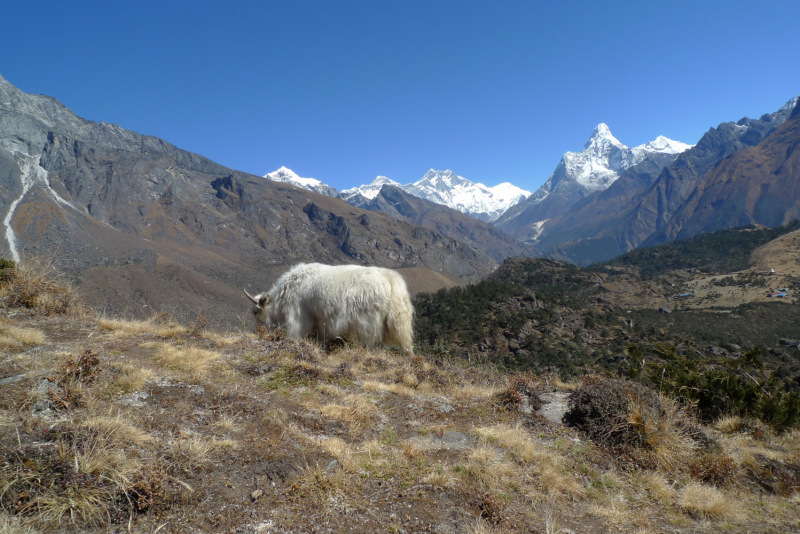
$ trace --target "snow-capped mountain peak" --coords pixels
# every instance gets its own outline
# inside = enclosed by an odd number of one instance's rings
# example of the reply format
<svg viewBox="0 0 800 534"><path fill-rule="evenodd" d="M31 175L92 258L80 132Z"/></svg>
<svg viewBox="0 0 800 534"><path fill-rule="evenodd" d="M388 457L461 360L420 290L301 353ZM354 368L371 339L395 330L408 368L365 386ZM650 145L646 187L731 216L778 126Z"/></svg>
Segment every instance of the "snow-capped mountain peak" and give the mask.
<svg viewBox="0 0 800 534"><path fill-rule="evenodd" d="M483 184L472 182L458 175L451 170L442 171L431 169L418 181L410 184L402 185L395 181L380 175L370 184L342 191L339 197L357 206L360 201L359 196L370 200L376 197L384 185L390 185L401 189L410 194L438 204L442 204L484 221L494 221L511 206L528 197L531 193L506 182L493 187L488 187Z"/></svg>
<svg viewBox="0 0 800 534"><path fill-rule="evenodd" d="M584 148L588 149L591 147L598 147L605 148L611 146L624 146L621 142L614 137L609 128L605 123L600 123L594 130L588 141L584 144Z"/></svg>
<svg viewBox="0 0 800 534"><path fill-rule="evenodd" d="M506 182L493 187L488 187L481 183L474 183L456 174L452 170L440 171L431 169L417 182L404 186L403 189L409 193L433 202L445 205L479 219L486 221L494 221L506 210L511 206L528 197L531 193Z"/></svg>
<svg viewBox="0 0 800 534"><path fill-rule="evenodd" d="M328 196L337 196L339 192L315 178L305 178L301 177L291 170L283 166L271 173L266 174L262 177L278 182L287 183L318 193Z"/></svg>
<svg viewBox="0 0 800 534"><path fill-rule="evenodd" d="M584 145L585 149L580 152L566 152L553 175L547 181L533 196L533 202L540 202L561 183L572 183L589 192L608 188L624 170L643 161L649 155L661 154L668 155L676 155L689 149L690 145L659 136L655 140L631 149L615 138L606 124L602 122L594 129L590 138Z"/></svg>
<svg viewBox="0 0 800 534"><path fill-rule="evenodd" d="M402 186L397 182L385 176L378 176L369 184L363 184L357 187L344 190L340 193L339 197L348 202L354 203L350 201L359 195L367 199L373 199L379 194L381 189L384 185L388 185L402 188Z"/></svg>
<svg viewBox="0 0 800 534"><path fill-rule="evenodd" d="M639 150L649 152L654 152L666 154L679 154L689 149L693 146L679 141L672 140L660 134L655 140L635 147L633 150Z"/></svg>

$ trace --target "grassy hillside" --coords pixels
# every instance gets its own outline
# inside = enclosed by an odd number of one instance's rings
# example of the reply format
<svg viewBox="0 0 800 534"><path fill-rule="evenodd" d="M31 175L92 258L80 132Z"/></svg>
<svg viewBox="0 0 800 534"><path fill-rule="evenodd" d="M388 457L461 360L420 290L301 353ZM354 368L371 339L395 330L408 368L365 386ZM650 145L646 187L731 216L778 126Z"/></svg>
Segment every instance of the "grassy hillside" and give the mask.
<svg viewBox="0 0 800 534"><path fill-rule="evenodd" d="M48 272L23 266L0 283L0 532L218 532L222 533L379 532L502 533L559 532L789 532L800 522L797 503L800 480L800 432L778 432L757 419L726 414L707 424L697 420L691 409L634 382L590 374L566 384L554 373L501 373L497 368L425 353L409 359L387 350L370 350L350 345L326 354L312 341L289 341L278 332L210 332L203 316L185 326L161 311L145 322L99 317L71 297L71 290ZM542 417L565 411L570 427ZM509 298L528 298L503 285Z"/></svg>
<svg viewBox="0 0 800 534"><path fill-rule="evenodd" d="M680 309L667 314L650 309L608 309L602 283L619 278L635 292L648 283L626 275L608 274L549 260L515 258L507 260L488 280L471 286L418 295L416 299L418 343L435 351L474 361L487 361L506 370L532 370L539 373L555 368L565 377L580 376L591 370L627 377L662 391L667 389L690 403L719 386L702 383L709 369L715 369L717 379L730 382L733 389L707 401L697 415L708 420L735 408L740 413L770 419L777 427L800 425L800 341L782 344L780 340L800 340L800 303L749 303L726 311ZM719 364L730 360L740 362L747 351L752 355L750 366ZM688 360L694 362L689 372L680 371ZM748 373L761 378L747 379ZM776 393L767 392L767 383Z"/></svg>
<svg viewBox="0 0 800 534"><path fill-rule="evenodd" d="M623 266L635 268L643 278L652 278L677 269L696 269L706 272L734 272L747 268L752 252L759 247L787 233L800 228L800 221L796 220L784 226L775 228L758 228L751 226L713 232L656 246L636 249L611 260L590 266L595 269L607 266Z"/></svg>

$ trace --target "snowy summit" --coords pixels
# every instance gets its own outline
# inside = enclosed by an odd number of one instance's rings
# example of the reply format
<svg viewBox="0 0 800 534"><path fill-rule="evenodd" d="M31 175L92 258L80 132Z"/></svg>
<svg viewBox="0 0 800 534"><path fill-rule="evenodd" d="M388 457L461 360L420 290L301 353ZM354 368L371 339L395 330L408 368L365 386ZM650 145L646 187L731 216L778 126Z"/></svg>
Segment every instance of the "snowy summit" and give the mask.
<svg viewBox="0 0 800 534"><path fill-rule="evenodd" d="M431 169L417 182L404 185L380 175L370 184L342 191L339 197L353 204L357 203L359 196L369 199L375 199L383 185L390 185L401 189L410 194L432 202L450 207L480 220L492 222L511 206L528 197L531 193L506 182L490 188L480 183L475 183L455 174L452 170L440 171Z"/></svg>
<svg viewBox="0 0 800 534"><path fill-rule="evenodd" d="M370 200L375 198L379 193L381 189L385 184L403 189L402 185L384 176L378 176L371 183L357 187L344 190L340 193L339 197L352 204L351 200L352 200L358 195Z"/></svg>
<svg viewBox="0 0 800 534"><path fill-rule="evenodd" d="M659 155L672 156L682 153L693 146L661 136L652 141L631 149L615 138L606 124L601 122L595 129L581 152L566 152L552 175L534 194L530 202L537 203L542 201L561 183L571 183L588 192L607 189L619 176L621 172L643 161L646 157Z"/></svg>
<svg viewBox="0 0 800 534"><path fill-rule="evenodd" d="M334 197L338 196L338 191L325 184L319 180L312 178L304 178L299 176L290 169L283 166L277 170L262 177L278 182L286 183L321 194Z"/></svg>

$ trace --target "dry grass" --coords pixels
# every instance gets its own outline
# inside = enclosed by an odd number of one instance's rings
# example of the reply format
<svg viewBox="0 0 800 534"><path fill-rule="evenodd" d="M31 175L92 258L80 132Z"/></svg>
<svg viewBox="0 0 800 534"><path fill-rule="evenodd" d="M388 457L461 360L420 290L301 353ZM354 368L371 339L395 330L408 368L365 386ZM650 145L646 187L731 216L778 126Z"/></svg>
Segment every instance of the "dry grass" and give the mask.
<svg viewBox="0 0 800 534"><path fill-rule="evenodd" d="M4 488L4 495L13 493L21 504L18 510L23 515L34 515L40 523L54 525L64 522L89 525L107 522L117 494L126 490L135 474L141 469L142 465L139 459L130 457L101 435L87 440L79 447L59 442L55 450L33 450L19 451L9 458L0 470L0 479Z"/></svg>
<svg viewBox="0 0 800 534"><path fill-rule="evenodd" d="M31 259L16 265L15 269L5 275L5 281L0 288L0 293L4 298L4 306L11 308L25 308L37 313L49 316L67 314L82 315L85 311L75 291L54 268L54 259L47 260Z"/></svg>
<svg viewBox="0 0 800 534"><path fill-rule="evenodd" d="M620 526L631 523L631 513L630 509L624 501L617 500L607 503L590 505L589 510L592 514L603 519L606 524L618 530Z"/></svg>
<svg viewBox="0 0 800 534"><path fill-rule="evenodd" d="M150 335L163 338L173 337L188 331L186 327L169 323L165 324L159 322L153 319L143 320L128 320L105 318L97 318L97 324L101 329L114 332L117 336L124 337L129 337L137 335Z"/></svg>
<svg viewBox="0 0 800 534"><path fill-rule="evenodd" d="M646 472L642 474L641 481L649 496L656 501L666 506L671 506L674 502L676 497L676 493L674 489L662 474L653 472Z"/></svg>
<svg viewBox="0 0 800 534"><path fill-rule="evenodd" d="M354 483L355 479L351 478L344 470L336 470L328 471L323 467L316 465L305 467L291 487L290 494L305 499L316 505L325 507L330 506L332 502L344 496L347 489Z"/></svg>
<svg viewBox="0 0 800 534"><path fill-rule="evenodd" d="M184 434L173 442L171 446L171 456L173 461L177 464L188 470L196 469L212 461L215 454L222 450L233 448L236 446L236 442L232 440L220 440L213 438Z"/></svg>
<svg viewBox="0 0 800 534"><path fill-rule="evenodd" d="M121 393L126 394L141 390L148 381L156 377L156 374L151 370L144 367L134 365L127 363L122 363L119 367L120 373L114 379L111 385L112 388L117 390Z"/></svg>
<svg viewBox="0 0 800 534"><path fill-rule="evenodd" d="M110 446L124 447L132 444L141 446L149 442L153 439L151 435L134 425L131 420L131 416L120 413L113 417L109 416L91 416L81 423L81 427L87 429L100 436Z"/></svg>
<svg viewBox="0 0 800 534"><path fill-rule="evenodd" d="M41 330L33 328L26 328L4 323L0 323L0 347L9 348L14 348L23 345L36 345L44 342L46 338L45 334Z"/></svg>
<svg viewBox="0 0 800 534"><path fill-rule="evenodd" d="M449 466L439 464L433 466L430 470L430 472L421 479L423 483L446 489L451 489L457 487L459 481L457 476Z"/></svg>
<svg viewBox="0 0 800 534"><path fill-rule="evenodd" d="M440 523L455 532L514 532L531 529L548 532L619 531L647 534L665 530L747 532L771 521L777 531L790 531L799 519L797 492L754 494L748 473L760 473L774 465L794 467L800 460L800 432L753 432L757 422L721 419L710 429L692 420L688 412L664 397L656 417L635 405L621 413L620 423L636 428L642 439L616 456L618 450L591 442L575 430L503 407L495 397L513 382L498 372L420 356L413 359L351 345L326 354L307 342L302 346L284 339L190 331L163 314L147 321L85 320L71 341L54 319L38 321L42 344L57 338L61 352L38 350L5 356L12 366L22 366L33 378L2 390L5 410L0 410L0 437L13 448L0 450L0 490L6 511L47 531L108 531L159 532L172 528L226 532L253 530L253 518L269 514L269 531L304 532L316 528L356 532L435 531ZM42 376L53 376L58 388L75 387L82 404L33 419L31 390ZM709 451L696 446L686 430L699 428L719 446L713 453L735 462L734 483L713 486L693 468L708 459ZM92 379L59 380L87 350L98 356L100 367ZM530 378L537 391L576 389L551 374ZM471 445L462 450L442 438L448 430L468 435ZM0 532L27 532L23 523L0 514ZM134 506L123 495L145 505L118 524L120 507ZM53 473L80 473L78 485L61 485ZM120 395L147 389L142 401L129 405ZM406 524L406 517L418 515L433 527ZM208 380L202 388L180 389L192 380ZM649 461L638 464L627 460L639 453ZM12 456L32 443L26 458ZM486 502L496 502L495 513L486 513ZM20 319L12 326L36 331Z"/></svg>
<svg viewBox="0 0 800 534"><path fill-rule="evenodd" d="M29 525L26 525L18 518L6 516L4 512L0 512L0 534L36 534L39 532Z"/></svg>
<svg viewBox="0 0 800 534"><path fill-rule="evenodd" d="M399 395L411 397L416 395L417 393L414 389L402 384L380 382L375 380L367 380L363 382L363 388L367 391L374 393L384 392L383 391Z"/></svg>
<svg viewBox="0 0 800 534"><path fill-rule="evenodd" d="M343 440L337 437L328 437L330 438L318 440L319 445L332 456L336 459L343 469L350 473L358 473L360 465L355 452L350 445Z"/></svg>
<svg viewBox="0 0 800 534"><path fill-rule="evenodd" d="M488 401L493 398L502 391L504 385L498 384L477 385L467 384L468 385L458 386L449 390L448 393L453 399L460 401L479 401L484 400Z"/></svg>
<svg viewBox="0 0 800 534"><path fill-rule="evenodd" d="M563 458L533 441L532 436L523 428L518 425L514 426L503 424L490 427L479 427L475 431L485 442L501 448L507 456L511 458L521 466L518 471L521 482L531 488L526 492L529 499L536 501L540 501L543 495L555 496L562 495L576 497L582 495L584 490L581 484L569 470L565 467Z"/></svg>
<svg viewBox="0 0 800 534"><path fill-rule="evenodd" d="M179 347L166 344L158 346L153 357L157 362L171 370L186 373L193 379L197 380L205 378L211 370L215 368L224 357L222 353L207 350L194 347Z"/></svg>
<svg viewBox="0 0 800 534"><path fill-rule="evenodd" d="M372 423L377 413L377 409L374 403L368 396L361 394L351 394L341 399L341 403L323 405L320 411L323 416L339 420L352 429L362 429Z"/></svg>
<svg viewBox="0 0 800 534"><path fill-rule="evenodd" d="M730 499L721 491L713 487L701 484L690 484L682 489L678 503L681 508L691 515L707 519L716 519L737 520L742 516L741 511L741 502L737 502Z"/></svg>
<svg viewBox="0 0 800 534"><path fill-rule="evenodd" d="M644 406L632 398L626 422L643 438L645 448L654 459L659 468L669 473L679 473L684 471L690 459L694 457L696 450L696 444L691 438L686 429L691 426L692 419L688 411L671 398L662 395L658 398L664 413L656 416Z"/></svg>
<svg viewBox="0 0 800 534"><path fill-rule="evenodd" d="M503 452L489 445L482 444L472 448L467 453L464 466L471 479L487 490L505 486L517 478L518 470L516 466L505 460Z"/></svg>
<svg viewBox="0 0 800 534"><path fill-rule="evenodd" d="M731 415L727 415L722 417L715 422L714 427L719 431L726 434L731 434L737 432L741 429L743 424L742 419L738 416Z"/></svg>

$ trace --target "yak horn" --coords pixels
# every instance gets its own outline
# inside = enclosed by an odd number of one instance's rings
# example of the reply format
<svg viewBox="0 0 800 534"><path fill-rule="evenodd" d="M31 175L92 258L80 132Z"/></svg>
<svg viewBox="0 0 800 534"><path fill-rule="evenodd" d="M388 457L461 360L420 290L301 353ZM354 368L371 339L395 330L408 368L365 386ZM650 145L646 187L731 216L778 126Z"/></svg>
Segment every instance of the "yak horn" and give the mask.
<svg viewBox="0 0 800 534"><path fill-rule="evenodd" d="M259 302L255 297L251 296L244 288L244 292L249 299L256 305L259 305Z"/></svg>

